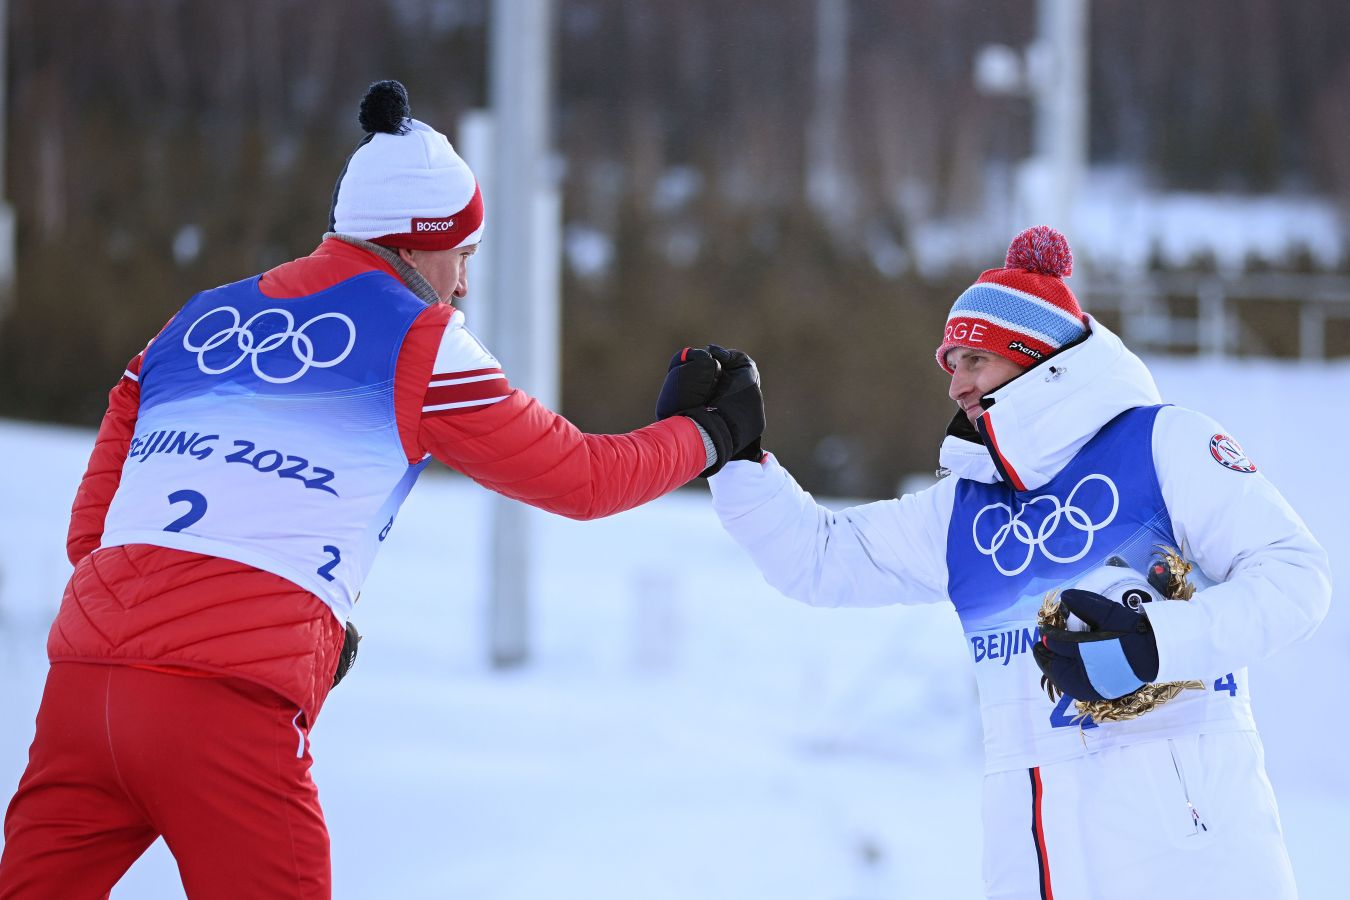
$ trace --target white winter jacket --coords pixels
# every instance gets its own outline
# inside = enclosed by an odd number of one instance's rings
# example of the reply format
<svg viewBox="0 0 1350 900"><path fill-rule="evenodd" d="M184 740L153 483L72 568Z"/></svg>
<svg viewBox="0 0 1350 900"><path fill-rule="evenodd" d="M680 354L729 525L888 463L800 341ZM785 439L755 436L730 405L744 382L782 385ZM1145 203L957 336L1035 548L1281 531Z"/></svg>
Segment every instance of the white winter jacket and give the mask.
<svg viewBox="0 0 1350 900"><path fill-rule="evenodd" d="M761 463L732 462L710 480L715 509L727 531L747 550L769 583L793 599L817 606L871 606L951 601L961 616L980 686L988 772L1044 764L1141 737L1253 729L1244 667L1310 634L1325 616L1330 600L1329 561L1302 521L1221 426L1199 412L1163 405L1147 368L1108 329L1089 319L1089 336L997 390L981 423L985 444L949 437L943 443L940 462L953 473L925 491L833 512L816 503L771 455ZM1190 602L1156 602L1147 609L1160 652L1159 681L1202 680L1213 689L1192 691L1136 720L1079 729L1064 701L1053 708L1039 684L1040 674L1029 651L1036 639L1035 614L1046 591L1062 588L1115 554L1142 570L1156 545L1174 542L1195 565L1200 590Z"/></svg>

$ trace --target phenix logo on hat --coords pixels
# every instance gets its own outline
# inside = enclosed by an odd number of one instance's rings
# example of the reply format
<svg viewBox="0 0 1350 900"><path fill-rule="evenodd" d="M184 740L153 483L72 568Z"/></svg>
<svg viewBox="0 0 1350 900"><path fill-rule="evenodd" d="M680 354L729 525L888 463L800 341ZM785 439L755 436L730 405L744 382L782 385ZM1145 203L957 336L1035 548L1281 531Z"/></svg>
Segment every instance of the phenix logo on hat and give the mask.
<svg viewBox="0 0 1350 900"><path fill-rule="evenodd" d="M1081 337L1086 330L1080 305L1062 279L1072 274L1072 253L1063 234L1047 226L1036 226L1019 233L1010 244L1004 268L986 270L956 301L949 314L941 343L936 354L939 365L949 373L955 372L946 359L949 351L960 346L992 352L1026 368L1032 366Z"/></svg>
<svg viewBox="0 0 1350 900"><path fill-rule="evenodd" d="M335 188L328 230L388 247L421 250L453 249L476 243L481 239L484 215L481 195L475 176L444 135L411 117L407 91L399 81L387 80L372 84L360 106L359 122L368 135L350 156Z"/></svg>

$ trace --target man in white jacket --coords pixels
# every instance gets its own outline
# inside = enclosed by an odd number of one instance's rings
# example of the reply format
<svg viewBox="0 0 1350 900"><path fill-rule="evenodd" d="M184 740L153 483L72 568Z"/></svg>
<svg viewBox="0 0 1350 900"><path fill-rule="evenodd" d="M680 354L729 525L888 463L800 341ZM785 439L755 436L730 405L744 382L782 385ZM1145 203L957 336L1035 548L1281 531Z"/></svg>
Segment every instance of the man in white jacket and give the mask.
<svg viewBox="0 0 1350 900"><path fill-rule="evenodd" d="M1328 611L1330 584L1327 556L1296 514L1221 426L1201 413L1163 404L1149 372L1116 336L1083 312L1062 278L1071 273L1072 257L1062 235L1041 225L1016 237L1004 268L989 270L955 302L937 357L952 377L950 395L960 408L940 451L947 477L919 493L833 512L817 504L771 456L730 463L710 481L716 513L774 587L792 598L817 606L872 606L949 601L958 611L976 670L985 733L984 876L988 898L1032 898L1294 898L1296 890L1251 708L1245 666L1311 634ZM1093 626L1108 614L1111 628L1091 627L1082 644L1045 639L1036 623L1046 593L1071 587L1109 561L1145 572L1158 546L1181 548L1199 589L1190 602L1154 602L1133 611L1086 590L1071 592L1072 609ZM1122 696L1148 682L1197 681L1203 684L1135 719L1097 723L1079 718L1070 702ZM1065 696L1049 701L1033 650Z"/></svg>

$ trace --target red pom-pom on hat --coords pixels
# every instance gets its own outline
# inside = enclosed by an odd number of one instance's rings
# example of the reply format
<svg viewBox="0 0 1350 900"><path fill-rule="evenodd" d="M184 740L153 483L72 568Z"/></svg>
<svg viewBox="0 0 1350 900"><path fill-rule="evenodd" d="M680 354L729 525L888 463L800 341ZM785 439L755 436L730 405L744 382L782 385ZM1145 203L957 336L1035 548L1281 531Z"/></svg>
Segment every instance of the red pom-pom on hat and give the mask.
<svg viewBox="0 0 1350 900"><path fill-rule="evenodd" d="M1006 257L1005 267L1020 269L1037 274L1053 276L1062 278L1072 275L1073 258L1067 239L1058 231L1048 226L1041 225L1028 228L1017 235L1010 244Z"/></svg>

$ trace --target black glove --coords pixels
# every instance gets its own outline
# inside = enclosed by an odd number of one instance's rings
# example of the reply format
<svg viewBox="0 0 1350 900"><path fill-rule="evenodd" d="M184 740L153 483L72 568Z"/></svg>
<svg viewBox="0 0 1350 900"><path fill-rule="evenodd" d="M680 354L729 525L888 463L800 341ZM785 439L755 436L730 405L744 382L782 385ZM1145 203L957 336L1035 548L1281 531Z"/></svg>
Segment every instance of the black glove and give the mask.
<svg viewBox="0 0 1350 900"><path fill-rule="evenodd" d="M762 448L762 432L766 423L763 408L762 393L757 366L749 356L741 351L733 349L728 350L717 345L709 345L708 349L713 357L720 363L721 371L713 398L718 398L732 390L732 386L738 379L737 371L748 368L761 395L758 426L759 432L751 441L732 455L731 460L746 460L754 462L761 462L764 455Z"/></svg>
<svg viewBox="0 0 1350 900"><path fill-rule="evenodd" d="M1089 626L1089 631L1071 631L1059 628L1043 627L1040 641L1033 649L1034 658L1044 675L1061 691L1076 700L1091 701L1115 699L1131 693L1156 679L1160 667L1156 640L1146 615L1091 591L1068 589L1061 593L1060 600L1067 609Z"/></svg>
<svg viewBox="0 0 1350 900"><path fill-rule="evenodd" d="M701 426L713 442L717 460L700 474L705 477L715 474L732 458L758 458L762 455L756 446L764 427L764 410L757 369L753 361L742 352L710 345L706 350L685 348L673 357L657 405L657 416L662 419L677 414L688 416Z"/></svg>
<svg viewBox="0 0 1350 900"><path fill-rule="evenodd" d="M331 687L336 687L354 665L358 652L358 647L361 637L352 621L347 621L343 644Z"/></svg>
<svg viewBox="0 0 1350 900"><path fill-rule="evenodd" d="M692 407L706 405L713 397L722 366L707 349L686 347L672 356L656 405L656 416L658 420L667 418Z"/></svg>

